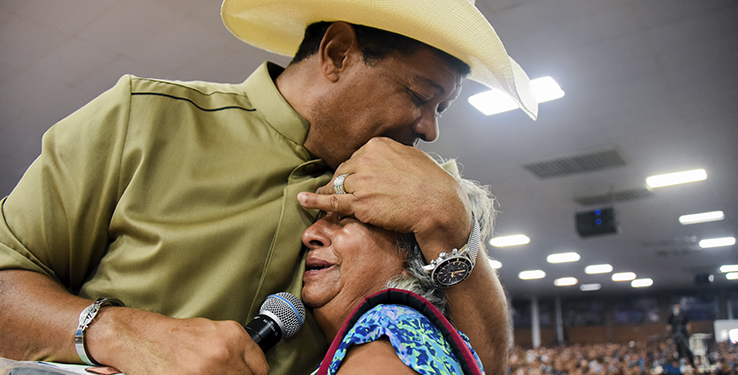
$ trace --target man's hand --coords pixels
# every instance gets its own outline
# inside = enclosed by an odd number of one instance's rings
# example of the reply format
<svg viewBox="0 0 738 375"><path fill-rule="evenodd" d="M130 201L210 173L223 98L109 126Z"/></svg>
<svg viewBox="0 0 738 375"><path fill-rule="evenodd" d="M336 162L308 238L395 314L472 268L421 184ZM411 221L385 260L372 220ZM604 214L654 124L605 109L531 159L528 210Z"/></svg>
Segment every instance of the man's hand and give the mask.
<svg viewBox="0 0 738 375"><path fill-rule="evenodd" d="M353 154L351 158L338 167L331 182L318 190L316 194L303 192L297 197L304 207L317 209L355 216L360 221L400 233L414 233L419 244L428 260L433 259L442 251L449 251L453 248L459 248L465 244L471 230L472 221L468 198L457 181L426 154L417 148L403 145L388 138L374 138ZM334 185L335 178L346 173L352 173L344 179L345 194L335 194Z"/></svg>
<svg viewBox="0 0 738 375"><path fill-rule="evenodd" d="M398 143L386 138L374 138L353 154L351 158L338 167L332 181L319 189L317 193L302 193L297 197L303 206L355 216L358 220L390 230L405 233L413 232L427 261L437 258L439 253L462 247L467 242L472 226L471 210L468 198L459 183L447 172L421 150ZM504 375L507 369L508 314L505 296L495 272L489 265L487 255L480 251L474 271L468 279L456 286L446 289L451 317L459 329L467 334L480 357L488 374L495 375ZM333 183L336 177L346 173L352 173L344 179L345 194L335 194Z"/></svg>
<svg viewBox="0 0 738 375"><path fill-rule="evenodd" d="M86 332L87 352L96 361L123 371L127 375L156 374L249 374L266 375L269 371L265 355L240 324L232 321L214 321L202 318L188 319L177 319L154 313L126 307L107 306L102 308ZM0 356L18 360L41 360L71 363L81 363L74 347L74 335L79 315L92 301L72 295L56 282L44 275L29 271L13 270L2 270L0 274L0 331Z"/></svg>
<svg viewBox="0 0 738 375"><path fill-rule="evenodd" d="M266 375L270 371L264 354L239 323L232 321L214 321L202 318L184 319L176 319L140 310L126 308L108 307L103 309L94 323L89 327L88 342L88 350L90 355L99 362L116 367L128 375L156 373L167 374L253 374Z"/></svg>

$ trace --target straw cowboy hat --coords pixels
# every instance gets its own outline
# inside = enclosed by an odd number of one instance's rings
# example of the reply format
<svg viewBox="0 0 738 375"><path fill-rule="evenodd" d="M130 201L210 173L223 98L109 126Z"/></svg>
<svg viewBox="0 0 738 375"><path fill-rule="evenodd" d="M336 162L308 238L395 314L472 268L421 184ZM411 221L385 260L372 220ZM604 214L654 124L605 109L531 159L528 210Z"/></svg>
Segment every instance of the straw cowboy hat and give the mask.
<svg viewBox="0 0 738 375"><path fill-rule="evenodd" d="M523 69L509 56L492 26L475 6L473 0L224 0L221 11L224 24L239 39L256 47L283 55L294 56L303 38L306 27L313 23L323 21L341 21L373 27L407 36L439 49L467 63L472 68L469 78L491 88L500 89L509 94L531 118L536 119L537 105L530 90L530 81Z"/></svg>

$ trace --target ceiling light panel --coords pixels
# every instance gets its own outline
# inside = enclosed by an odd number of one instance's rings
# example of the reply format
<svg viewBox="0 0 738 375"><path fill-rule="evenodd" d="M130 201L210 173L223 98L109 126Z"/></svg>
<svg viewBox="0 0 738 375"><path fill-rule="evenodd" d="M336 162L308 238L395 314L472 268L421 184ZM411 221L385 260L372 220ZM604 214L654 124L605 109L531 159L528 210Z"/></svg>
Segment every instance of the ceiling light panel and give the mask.
<svg viewBox="0 0 738 375"><path fill-rule="evenodd" d="M568 252L562 253L551 254L547 256L547 262L555 264L560 263L575 262L580 260L581 258L579 254L575 252Z"/></svg>
<svg viewBox="0 0 738 375"><path fill-rule="evenodd" d="M520 108L519 105L507 94L500 90L494 89L473 95L468 98L468 102L478 110L488 116ZM536 79L530 81L530 85L533 96L538 103L545 102L561 98L566 94L564 92L552 77L547 76Z"/></svg>
<svg viewBox="0 0 738 375"><path fill-rule="evenodd" d="M583 291L595 291L601 289L601 284L597 283L591 283L589 284L583 284L580 286L580 290Z"/></svg>
<svg viewBox="0 0 738 375"><path fill-rule="evenodd" d="M613 271L613 267L609 264L598 264L596 265L591 265L586 267L585 269L585 273L590 274L597 274L608 273Z"/></svg>
<svg viewBox="0 0 738 375"><path fill-rule="evenodd" d="M738 278L738 272L731 272L726 274L726 278L729 280L737 280Z"/></svg>
<svg viewBox="0 0 738 375"><path fill-rule="evenodd" d="M504 236L492 238L489 242L490 245L497 247L515 246L527 244L530 242L530 238L521 234L516 235Z"/></svg>
<svg viewBox="0 0 738 375"><path fill-rule="evenodd" d="M490 266L494 269L499 269L502 267L502 263L496 260L492 259L490 259L489 262Z"/></svg>
<svg viewBox="0 0 738 375"><path fill-rule="evenodd" d="M636 274L632 272L620 272L618 273L614 273L612 276L612 281L620 282L621 281L630 281L635 279L636 278Z"/></svg>
<svg viewBox="0 0 738 375"><path fill-rule="evenodd" d="M526 271L521 271L518 276L520 279L525 280L529 280L540 279L544 278L546 274L544 271L540 270L528 270Z"/></svg>
<svg viewBox="0 0 738 375"><path fill-rule="evenodd" d="M652 285L653 285L653 280L650 278L642 278L640 279L635 279L631 281L631 285L633 288L637 288L648 287Z"/></svg>
<svg viewBox="0 0 738 375"><path fill-rule="evenodd" d="M718 247L731 246L736 243L736 239L733 237L725 237L721 238L704 239L698 242L701 248L711 248Z"/></svg>
<svg viewBox="0 0 738 375"><path fill-rule="evenodd" d="M711 212L699 213L695 214L683 215L678 218L679 222L683 225L687 225L701 223L724 220L724 215L723 211L713 211Z"/></svg>
<svg viewBox="0 0 738 375"><path fill-rule="evenodd" d="M559 278L554 281L554 285L557 286L571 286L575 285L579 282L576 278L572 277L562 277L564 278Z"/></svg>
<svg viewBox="0 0 738 375"><path fill-rule="evenodd" d="M735 264L731 265L724 265L720 267L720 272L725 273L734 272L738 272L738 264Z"/></svg>
<svg viewBox="0 0 738 375"><path fill-rule="evenodd" d="M705 180L707 176L705 169L696 169L687 171L672 173L652 176L647 178L646 181L647 185L651 188L655 188L680 184Z"/></svg>

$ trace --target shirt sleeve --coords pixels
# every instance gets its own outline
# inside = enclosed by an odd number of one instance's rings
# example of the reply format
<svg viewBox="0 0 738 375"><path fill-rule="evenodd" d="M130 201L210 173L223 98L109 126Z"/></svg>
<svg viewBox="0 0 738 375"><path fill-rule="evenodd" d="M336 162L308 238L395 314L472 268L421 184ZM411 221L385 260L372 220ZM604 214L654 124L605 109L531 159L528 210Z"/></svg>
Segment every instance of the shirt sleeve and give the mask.
<svg viewBox="0 0 738 375"><path fill-rule="evenodd" d="M131 76L123 76L114 87L50 128L43 137L41 154L33 163L13 191L0 202L2 218L0 222L0 269L22 269L42 273L56 280L73 292L77 290L106 252L108 241L108 226L117 201L124 187L119 179L120 162L126 136L130 105Z"/></svg>

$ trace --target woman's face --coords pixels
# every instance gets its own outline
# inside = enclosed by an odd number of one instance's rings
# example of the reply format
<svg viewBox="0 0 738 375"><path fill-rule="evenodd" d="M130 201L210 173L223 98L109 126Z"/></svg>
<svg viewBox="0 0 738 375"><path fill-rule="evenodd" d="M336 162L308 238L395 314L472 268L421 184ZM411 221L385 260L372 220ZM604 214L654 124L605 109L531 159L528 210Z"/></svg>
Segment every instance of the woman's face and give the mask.
<svg viewBox="0 0 738 375"><path fill-rule="evenodd" d="M362 223L352 217L342 216L335 213L328 213L305 231L301 239L308 249L306 268L303 279L302 299L306 306L312 307L319 324L341 325L345 317L361 302L364 297L379 291L390 278L403 272L404 260L398 250L396 233Z"/></svg>

